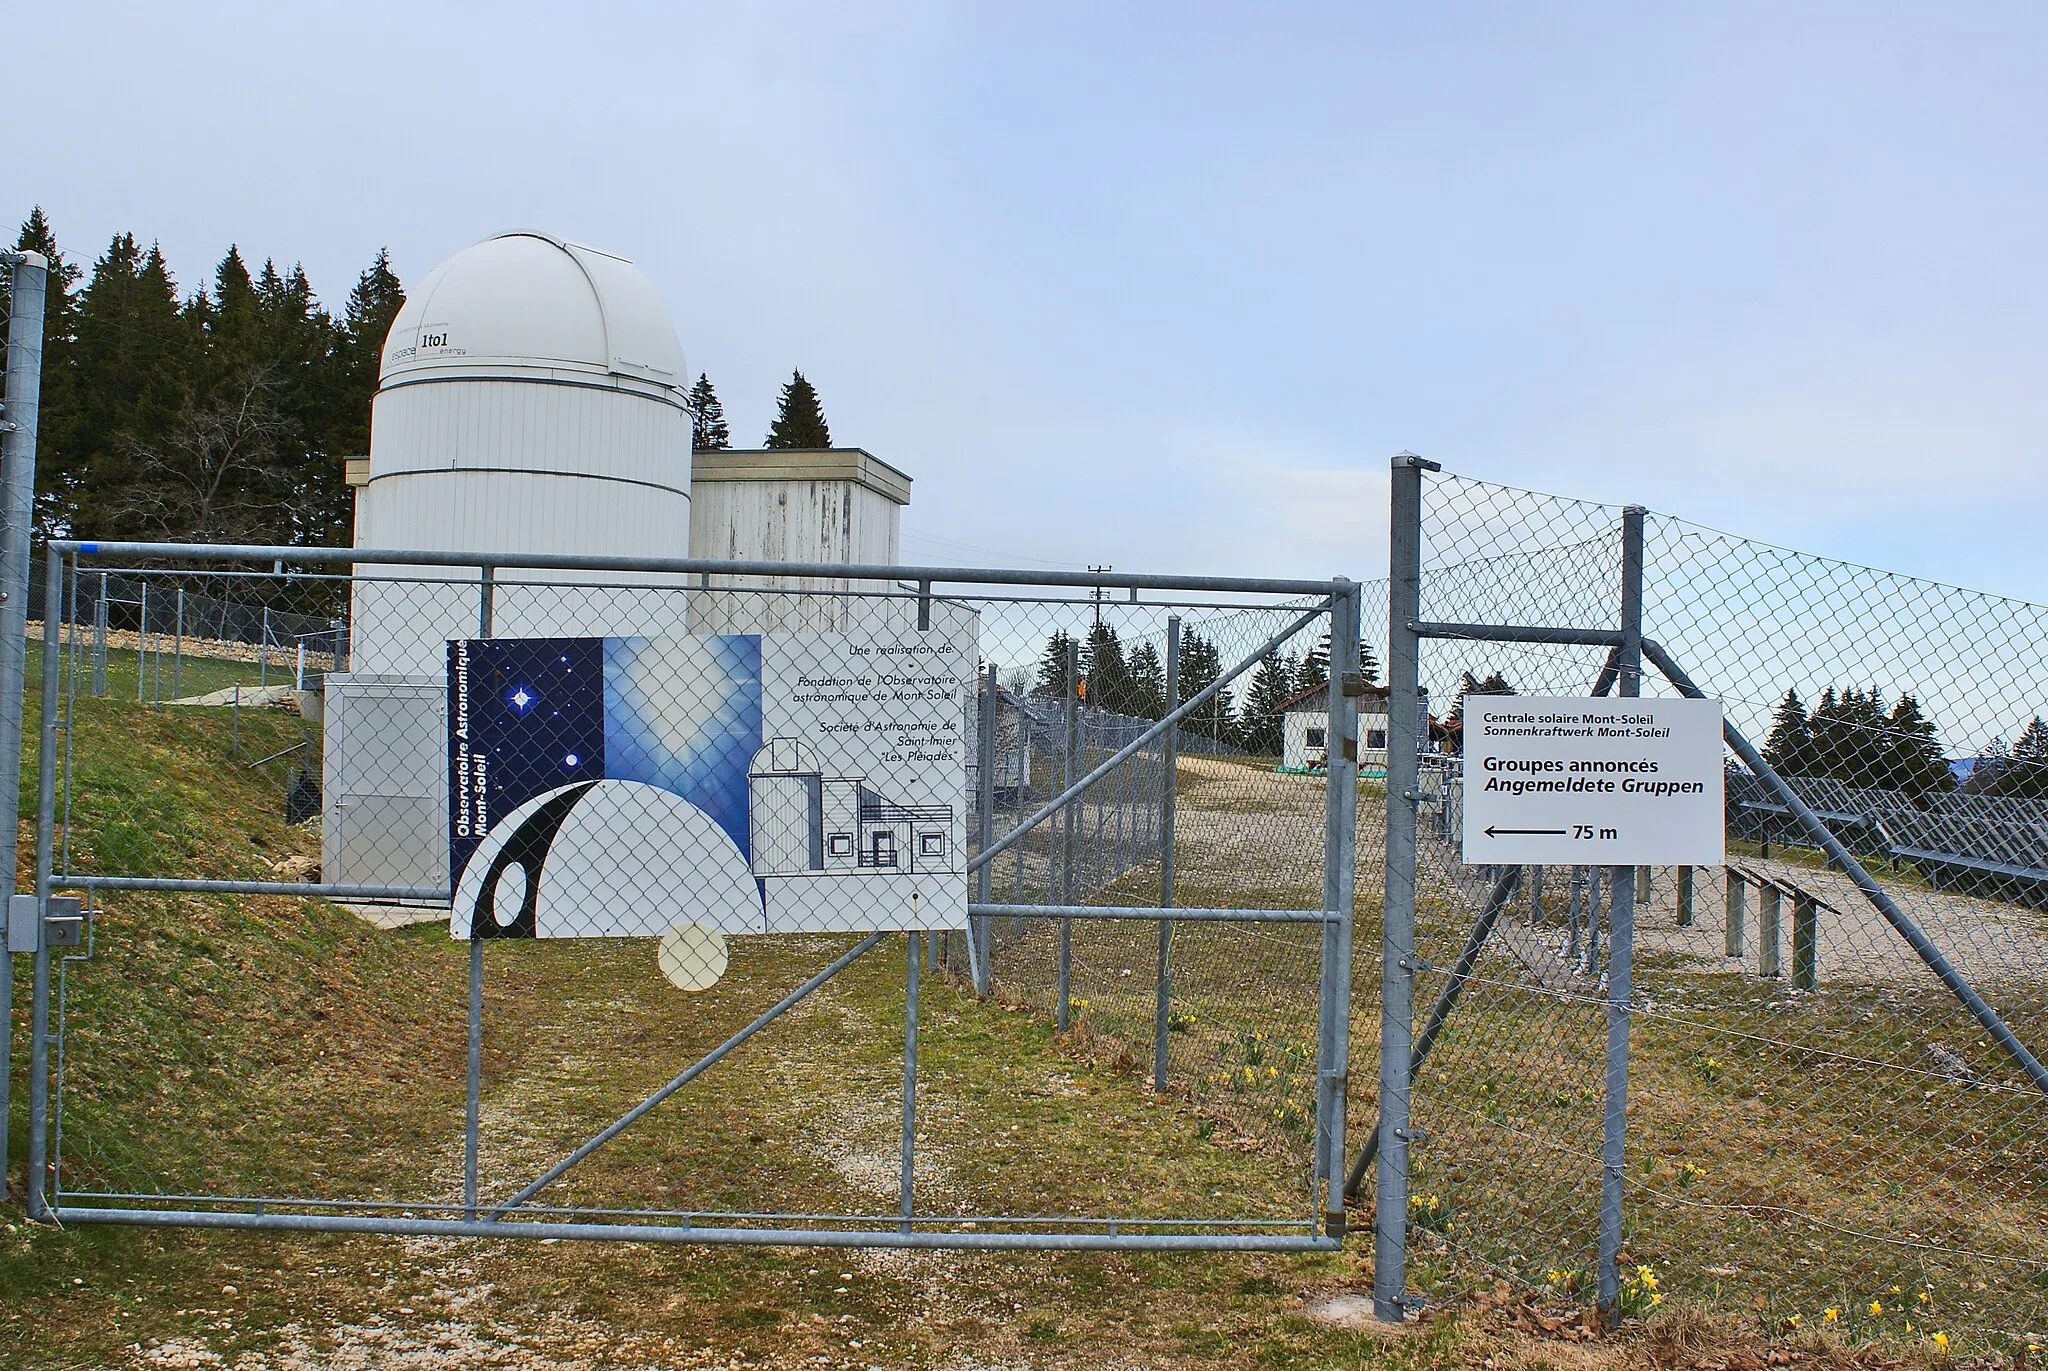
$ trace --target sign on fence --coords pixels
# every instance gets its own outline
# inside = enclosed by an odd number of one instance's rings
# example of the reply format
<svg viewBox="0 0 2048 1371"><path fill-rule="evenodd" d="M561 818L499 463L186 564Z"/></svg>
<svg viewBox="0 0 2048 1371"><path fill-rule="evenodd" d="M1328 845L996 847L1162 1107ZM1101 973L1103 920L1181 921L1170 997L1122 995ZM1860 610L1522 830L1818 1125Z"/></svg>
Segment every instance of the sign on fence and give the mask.
<svg viewBox="0 0 2048 1371"><path fill-rule="evenodd" d="M894 634L742 634L687 637L458 640L448 645L452 934L459 939L658 936L690 926L722 933L957 928L966 926L964 681L974 670L970 646L945 633Z"/></svg>
<svg viewBox="0 0 2048 1371"><path fill-rule="evenodd" d="M1720 864L1725 857L1721 703L1713 700L1494 696L1466 700L1463 791L1463 859L1469 863L1572 865Z"/></svg>

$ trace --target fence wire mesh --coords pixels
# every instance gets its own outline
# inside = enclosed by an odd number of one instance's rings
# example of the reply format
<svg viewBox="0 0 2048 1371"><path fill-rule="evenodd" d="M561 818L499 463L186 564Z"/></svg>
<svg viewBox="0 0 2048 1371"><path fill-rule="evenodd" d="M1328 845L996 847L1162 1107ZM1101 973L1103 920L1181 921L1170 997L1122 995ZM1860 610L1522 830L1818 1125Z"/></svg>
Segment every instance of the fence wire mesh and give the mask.
<svg viewBox="0 0 2048 1371"><path fill-rule="evenodd" d="M1766 785L1729 753L1726 866L1637 870L1623 1300L1636 1313L1673 1301L1752 1315L1771 1331L1829 1328L1843 1337L2041 1339L2048 1313L2048 1099ZM2048 1050L2047 886L2048 609L1775 548L1659 515L1646 529L1643 627L1726 713L2032 1052ZM1585 1298L1593 1275L1606 1043L1606 926L1614 881L1603 867L1484 869L1460 861L1459 758L1466 701L1492 693L1586 695L1601 676L1607 648L1493 643L1473 636L1425 639L1420 658L1433 721L1421 788L1417 939L1429 972L1416 985L1419 1020L1491 895L1507 907L1417 1081L1411 1214L1418 1278L1442 1291L1501 1271L1560 1297ZM1620 509L1439 476L1424 485L1422 618L1447 623L1617 629L1621 570ZM1645 696L1678 694L1646 663Z"/></svg>
<svg viewBox="0 0 2048 1371"><path fill-rule="evenodd" d="M53 888L87 894L86 944L57 954L51 1193L69 1218L96 1207L268 1215L534 1219L710 1229L1316 1241L1319 1054L1327 775L1306 765L1282 774L1274 674L1326 647L1330 613L1318 599L1012 588L959 594L908 585L515 569L161 564L86 555L62 564ZM1147 908L1194 908L1165 947L1157 919L1035 915L1045 907ZM676 1087L677 1072L778 1015L729 1062ZM1168 745L1155 722L1220 680ZM906 1114L906 1019L923 1021ZM965 923L966 898L1006 912Z"/></svg>

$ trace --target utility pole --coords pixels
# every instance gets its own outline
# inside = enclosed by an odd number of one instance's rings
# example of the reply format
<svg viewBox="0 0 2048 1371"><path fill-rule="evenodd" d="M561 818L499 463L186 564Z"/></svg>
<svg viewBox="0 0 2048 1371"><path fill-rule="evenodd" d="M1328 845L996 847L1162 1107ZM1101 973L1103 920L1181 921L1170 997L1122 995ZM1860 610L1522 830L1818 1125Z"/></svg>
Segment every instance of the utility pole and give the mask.
<svg viewBox="0 0 2048 1371"><path fill-rule="evenodd" d="M1102 607L1106 589L1098 585L1091 591L1091 597L1094 603L1094 626L1100 629L1102 622ZM1113 571L1113 566L1106 565L1090 565L1088 569L1093 573L1101 574Z"/></svg>

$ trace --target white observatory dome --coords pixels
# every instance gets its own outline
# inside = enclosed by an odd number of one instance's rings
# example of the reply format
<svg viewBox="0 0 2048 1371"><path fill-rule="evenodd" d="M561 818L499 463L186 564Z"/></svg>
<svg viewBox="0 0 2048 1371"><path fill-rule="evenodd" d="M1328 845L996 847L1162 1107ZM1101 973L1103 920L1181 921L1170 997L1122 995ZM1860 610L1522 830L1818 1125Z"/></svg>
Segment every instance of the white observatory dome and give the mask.
<svg viewBox="0 0 2048 1371"><path fill-rule="evenodd" d="M538 370L636 379L650 383L650 392L681 406L684 378L682 353L666 310L645 275L625 259L547 235L519 231L487 238L447 260L407 299L386 340L380 376L383 388L456 374L476 376Z"/></svg>
<svg viewBox="0 0 2048 1371"><path fill-rule="evenodd" d="M688 556L692 455L682 353L668 313L645 274L623 258L543 234L519 231L487 238L445 261L412 292L387 337L374 404L368 481L358 492L355 546L479 554ZM446 639L476 634L479 608L473 588L367 583L356 588L351 668L365 675L425 676L443 671ZM630 635L682 631L681 596L667 591L611 589L576 596L574 612L534 595L499 595L492 621L497 637ZM365 574L474 582L477 571L454 566L438 571L364 567ZM665 584L668 578L592 573L535 573L556 582Z"/></svg>

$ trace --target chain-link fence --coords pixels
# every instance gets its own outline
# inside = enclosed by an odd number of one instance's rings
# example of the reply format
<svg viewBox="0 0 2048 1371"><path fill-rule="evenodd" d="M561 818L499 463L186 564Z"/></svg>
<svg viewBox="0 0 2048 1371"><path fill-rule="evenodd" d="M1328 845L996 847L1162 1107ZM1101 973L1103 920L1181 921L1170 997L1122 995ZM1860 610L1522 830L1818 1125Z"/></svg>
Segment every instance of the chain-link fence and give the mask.
<svg viewBox="0 0 2048 1371"><path fill-rule="evenodd" d="M67 1220L198 1224L839 1244L1330 1247L1340 1138L1352 835L1349 774L1281 774L1277 758L1193 752L1186 740L1249 707L1258 672L1357 623L1350 584L1129 577L1109 582L1008 573L767 576L688 562L440 567L390 554L350 570L347 553L177 555L163 548L55 545L44 590L55 669L43 675L40 888L83 898L70 947L60 902L39 955L30 1117L31 1208ZM221 606L254 607L257 627L345 622L347 652L260 710L247 693L279 660L236 654ZM168 663L182 708L149 708L155 608L183 590L187 632ZM152 636L116 638L122 612L148 601ZM1032 664L1025 690L1001 685L1010 662ZM1343 737L1350 696L1339 696L1326 726Z"/></svg>
<svg viewBox="0 0 2048 1371"><path fill-rule="evenodd" d="M2034 1056L2048 1049L2048 836L2041 797L2048 796L2048 609L1769 547L1659 515L1642 519L1642 694L1673 697L1687 675L1761 755L1728 754L1725 866L1491 868L1464 864L1459 818L1464 717L1476 701L1498 694L1585 696L1616 688L1624 570L1624 510L1443 476L1422 485L1419 680L1432 709L1416 790L1416 1064L1408 1193L1411 1280L1433 1294L1501 1273L1565 1299L1594 1298L1604 1179L1625 1205L1606 1298L1624 1315L1675 1301L1753 1316L1769 1331L1827 1330L1846 1339L2040 1339L2048 1321L2048 1104ZM1603 1120L1612 1083L1616 899L1630 901L1626 1153L1603 1155Z"/></svg>

